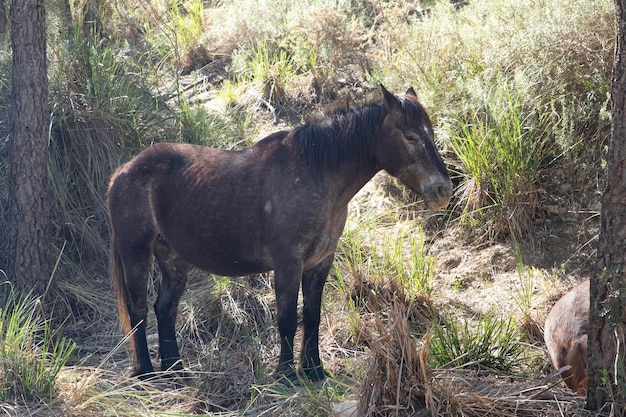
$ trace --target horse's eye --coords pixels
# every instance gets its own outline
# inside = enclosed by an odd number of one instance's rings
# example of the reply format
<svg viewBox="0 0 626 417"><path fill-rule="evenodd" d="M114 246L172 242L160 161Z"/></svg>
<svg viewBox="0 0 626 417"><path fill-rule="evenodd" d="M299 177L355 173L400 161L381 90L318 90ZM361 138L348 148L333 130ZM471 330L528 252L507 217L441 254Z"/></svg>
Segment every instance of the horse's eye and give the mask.
<svg viewBox="0 0 626 417"><path fill-rule="evenodd" d="M409 133L405 135L405 136L407 140L413 142L413 141L417 141L419 140L419 136L417 134L413 133Z"/></svg>

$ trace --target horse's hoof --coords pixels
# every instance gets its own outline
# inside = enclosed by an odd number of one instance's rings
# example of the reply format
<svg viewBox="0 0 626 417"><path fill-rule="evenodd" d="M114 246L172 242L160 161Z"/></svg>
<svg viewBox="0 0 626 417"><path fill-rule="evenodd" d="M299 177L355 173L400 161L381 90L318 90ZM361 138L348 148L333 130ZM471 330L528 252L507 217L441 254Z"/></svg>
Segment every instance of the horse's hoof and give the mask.
<svg viewBox="0 0 626 417"><path fill-rule="evenodd" d="M325 370L322 365L316 367L310 368L302 368L299 373L305 378L312 382L323 381L326 377L331 376Z"/></svg>
<svg viewBox="0 0 626 417"><path fill-rule="evenodd" d="M167 379L175 383L180 384L186 386L194 386L199 377L191 370L184 368L180 369L172 370L167 370L162 372L162 376Z"/></svg>
<svg viewBox="0 0 626 417"><path fill-rule="evenodd" d="M155 373L153 368L146 369L142 369L138 367L132 367L126 375L130 378L137 378L143 381L145 381L151 379L155 377Z"/></svg>
<svg viewBox="0 0 626 417"><path fill-rule="evenodd" d="M300 386L301 382L298 375L292 367L287 368L289 369L278 369L270 376L274 381L288 387L291 386Z"/></svg>

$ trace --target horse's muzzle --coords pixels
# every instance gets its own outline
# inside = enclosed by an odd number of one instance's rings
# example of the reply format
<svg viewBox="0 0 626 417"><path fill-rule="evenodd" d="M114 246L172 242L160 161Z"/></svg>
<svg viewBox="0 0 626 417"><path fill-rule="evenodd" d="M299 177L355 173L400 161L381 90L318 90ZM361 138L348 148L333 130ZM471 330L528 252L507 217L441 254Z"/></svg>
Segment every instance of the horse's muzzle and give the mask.
<svg viewBox="0 0 626 417"><path fill-rule="evenodd" d="M429 210L439 210L445 208L448 204L451 198L453 189L452 183L449 179L446 181L440 181L423 188L421 193L426 205Z"/></svg>

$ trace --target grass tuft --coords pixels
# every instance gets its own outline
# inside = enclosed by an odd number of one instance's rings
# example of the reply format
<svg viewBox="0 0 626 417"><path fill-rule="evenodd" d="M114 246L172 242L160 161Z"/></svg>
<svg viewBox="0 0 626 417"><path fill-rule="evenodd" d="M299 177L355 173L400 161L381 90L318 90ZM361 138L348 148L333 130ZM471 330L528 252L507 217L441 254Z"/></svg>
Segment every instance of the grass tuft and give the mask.
<svg viewBox="0 0 626 417"><path fill-rule="evenodd" d="M421 343L413 337L408 324L408 318L403 305L399 304L392 304L389 314L391 318L387 327L381 321L375 321L380 336L372 346L369 363L365 378L361 386L357 415L362 416L401 415L420 415L427 407L432 408L432 391L429 385L429 378L426 362L428 355L428 338Z"/></svg>
<svg viewBox="0 0 626 417"><path fill-rule="evenodd" d="M460 163L459 170L467 177L464 184L462 203L464 207L461 216L462 222L486 225L492 238L511 233L520 236L529 232L538 207L538 190L536 185L549 151L546 141L542 136L545 129L541 118L524 104L522 93L519 88L503 80L486 94L483 108L478 112L472 113L462 125L460 135L452 137L450 145Z"/></svg>
<svg viewBox="0 0 626 417"><path fill-rule="evenodd" d="M22 402L31 402L41 400L51 400L56 393L58 376L75 349L74 343L58 335L56 330L51 327L51 319L44 316L44 309L39 300L30 295L19 296L10 288L3 296L3 306L0 310L0 339L2 343L2 349L0 353L0 400L6 401L12 399L16 399Z"/></svg>
<svg viewBox="0 0 626 417"><path fill-rule="evenodd" d="M520 336L512 319L498 319L492 315L488 315L479 320L477 324L471 324L466 318L460 325L457 319L448 314L443 314L440 322L435 324L430 345L430 366L434 368L463 367L481 367L495 370L510 371L516 368L523 351Z"/></svg>

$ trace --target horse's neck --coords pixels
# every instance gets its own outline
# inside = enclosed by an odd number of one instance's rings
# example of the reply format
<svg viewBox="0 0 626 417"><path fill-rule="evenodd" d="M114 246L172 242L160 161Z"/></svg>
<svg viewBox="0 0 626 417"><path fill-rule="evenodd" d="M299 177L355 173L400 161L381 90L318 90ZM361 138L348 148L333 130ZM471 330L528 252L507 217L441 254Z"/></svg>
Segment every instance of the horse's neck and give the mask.
<svg viewBox="0 0 626 417"><path fill-rule="evenodd" d="M326 173L333 195L337 195L339 203L347 205L352 198L367 184L380 169L379 169L374 161L358 161L346 161L334 169L326 171Z"/></svg>

